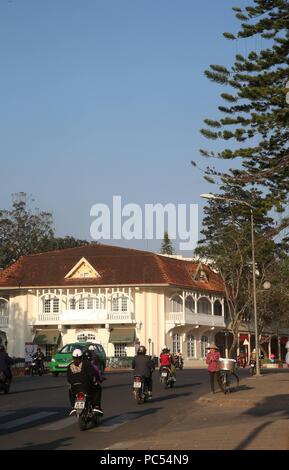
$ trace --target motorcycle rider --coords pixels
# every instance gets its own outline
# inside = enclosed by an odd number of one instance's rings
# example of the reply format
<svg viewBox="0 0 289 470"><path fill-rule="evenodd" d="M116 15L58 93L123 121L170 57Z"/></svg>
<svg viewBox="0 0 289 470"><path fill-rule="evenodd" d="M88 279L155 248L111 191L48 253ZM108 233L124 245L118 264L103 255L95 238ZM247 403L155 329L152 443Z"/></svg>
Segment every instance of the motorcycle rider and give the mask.
<svg viewBox="0 0 289 470"><path fill-rule="evenodd" d="M95 375L96 381L99 383L103 382L106 379L101 372L99 366L99 358L96 352L96 349L94 345L90 345L87 351L85 351L84 355L84 359L89 360L93 368Z"/></svg>
<svg viewBox="0 0 289 470"><path fill-rule="evenodd" d="M1 371L4 375L7 381L11 382L12 381L12 377L11 366L13 362L12 358L10 358L6 351L4 346L2 345L0 345L0 373Z"/></svg>
<svg viewBox="0 0 289 470"><path fill-rule="evenodd" d="M176 380L176 373L175 362L174 358L170 353L170 349L166 346L164 346L160 355L160 367L159 371L161 375L162 369L164 367L170 368L169 369L171 374L175 382Z"/></svg>
<svg viewBox="0 0 289 470"><path fill-rule="evenodd" d="M77 388L81 385L82 390L90 396L92 400L93 408L93 412L97 413L101 415L103 414L101 407L101 400L102 390L100 384L96 379L96 375L90 361L83 361L83 352L79 349L75 349L72 354L73 358L73 362L69 366L67 372L67 379L69 387L69 397L71 404L72 410L71 408L70 415L76 414L76 410L74 409L75 399Z"/></svg>
<svg viewBox="0 0 289 470"><path fill-rule="evenodd" d="M43 353L40 348L41 347L38 347L36 353L33 354L32 359L36 362L36 366L40 369L44 369L44 361L45 357Z"/></svg>
<svg viewBox="0 0 289 470"><path fill-rule="evenodd" d="M155 368L155 365L150 356L146 355L147 350L146 350L145 346L140 346L137 352L137 354L134 358L132 363L132 367L135 371L135 375L143 377L148 391L148 398L151 399L152 397L152 374Z"/></svg>

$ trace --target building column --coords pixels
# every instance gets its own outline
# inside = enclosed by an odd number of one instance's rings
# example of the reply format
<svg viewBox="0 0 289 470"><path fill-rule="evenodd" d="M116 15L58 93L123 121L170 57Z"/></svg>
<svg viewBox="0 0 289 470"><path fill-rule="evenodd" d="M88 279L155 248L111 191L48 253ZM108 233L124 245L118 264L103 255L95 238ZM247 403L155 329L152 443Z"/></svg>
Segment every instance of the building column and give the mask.
<svg viewBox="0 0 289 470"><path fill-rule="evenodd" d="M271 354L271 338L272 338L270 334L269 338L268 347L268 354L270 360Z"/></svg>
<svg viewBox="0 0 289 470"><path fill-rule="evenodd" d="M237 350L237 356L239 356L240 352L240 334L238 331L238 335Z"/></svg>
<svg viewBox="0 0 289 470"><path fill-rule="evenodd" d="M225 333L225 357L228 358L228 333Z"/></svg>

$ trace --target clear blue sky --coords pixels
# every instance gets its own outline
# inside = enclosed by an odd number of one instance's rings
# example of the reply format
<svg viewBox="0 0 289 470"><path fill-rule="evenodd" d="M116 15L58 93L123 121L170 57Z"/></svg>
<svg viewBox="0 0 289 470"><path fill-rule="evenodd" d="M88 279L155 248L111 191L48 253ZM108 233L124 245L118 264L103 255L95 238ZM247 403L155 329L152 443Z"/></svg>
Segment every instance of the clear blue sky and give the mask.
<svg viewBox="0 0 289 470"><path fill-rule="evenodd" d="M190 159L199 159L198 148L215 145L204 140L199 133L203 117L215 117L220 89L205 78L203 72L210 63L230 64L234 58L236 46L221 36L224 31L235 32L238 26L230 7L247 5L250 1L240 0L182 0L178 2L174 0L85 0L1 0L0 5L0 80L1 98L0 102L1 208L9 207L11 193L22 191L32 194L41 209L53 211L57 235L63 236L67 234L89 239L91 205L98 203L110 204L113 195L121 195L125 203L201 203L199 193L213 190L190 165ZM118 245L147 248L146 242L118 242ZM149 243L149 249L158 249L160 241Z"/></svg>

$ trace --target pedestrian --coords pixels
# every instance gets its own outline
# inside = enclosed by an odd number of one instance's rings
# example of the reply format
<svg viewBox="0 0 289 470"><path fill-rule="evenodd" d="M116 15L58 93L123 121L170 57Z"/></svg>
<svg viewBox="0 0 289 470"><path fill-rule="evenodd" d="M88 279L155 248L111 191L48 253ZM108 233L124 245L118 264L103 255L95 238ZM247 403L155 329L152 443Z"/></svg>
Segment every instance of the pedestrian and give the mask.
<svg viewBox="0 0 289 470"><path fill-rule="evenodd" d="M216 378L220 388L221 388L220 383L219 361L219 360L221 356L217 346L216 347L215 343L211 343L209 347L208 346L209 351L206 358L206 362L208 365L208 371L210 378L211 393L214 394L215 392L215 380Z"/></svg>
<svg viewBox="0 0 289 470"><path fill-rule="evenodd" d="M287 349L287 352L285 357L285 361L287 365L288 369L289 367L289 349Z"/></svg>

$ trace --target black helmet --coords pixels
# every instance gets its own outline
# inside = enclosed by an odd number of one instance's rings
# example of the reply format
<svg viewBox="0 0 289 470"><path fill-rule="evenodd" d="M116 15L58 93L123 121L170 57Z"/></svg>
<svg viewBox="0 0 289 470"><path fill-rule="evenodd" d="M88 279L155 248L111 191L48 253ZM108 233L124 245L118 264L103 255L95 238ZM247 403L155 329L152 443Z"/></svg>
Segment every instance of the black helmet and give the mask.
<svg viewBox="0 0 289 470"><path fill-rule="evenodd" d="M143 355L145 355L147 351L145 347L146 346L140 346L138 350L138 354Z"/></svg>

